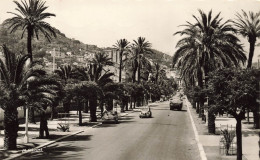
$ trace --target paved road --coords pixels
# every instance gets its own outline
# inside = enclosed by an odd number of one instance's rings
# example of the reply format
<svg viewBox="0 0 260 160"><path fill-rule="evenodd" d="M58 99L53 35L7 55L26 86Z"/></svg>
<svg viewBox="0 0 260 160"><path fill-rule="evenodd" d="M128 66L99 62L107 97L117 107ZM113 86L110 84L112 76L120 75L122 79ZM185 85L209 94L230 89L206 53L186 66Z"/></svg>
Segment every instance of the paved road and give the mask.
<svg viewBox="0 0 260 160"><path fill-rule="evenodd" d="M43 149L43 152L30 154L25 157L20 157L20 159L68 159L73 160L77 159L98 160L200 160L199 154L191 124L188 114L186 106L184 106L182 111L170 111L168 102L164 102L152 107L153 118L145 119L141 119L138 117L139 113L137 112L131 113L125 117L122 117L119 124L104 124L96 128L93 128L79 135L66 139L61 142L56 143Z"/></svg>

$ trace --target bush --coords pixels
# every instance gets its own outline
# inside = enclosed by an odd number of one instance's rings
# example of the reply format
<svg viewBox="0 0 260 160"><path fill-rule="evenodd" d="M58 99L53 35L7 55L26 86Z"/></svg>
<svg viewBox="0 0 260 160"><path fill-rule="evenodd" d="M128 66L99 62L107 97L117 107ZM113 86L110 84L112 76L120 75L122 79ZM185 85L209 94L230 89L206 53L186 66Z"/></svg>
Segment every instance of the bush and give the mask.
<svg viewBox="0 0 260 160"><path fill-rule="evenodd" d="M56 128L58 129L59 129L59 130L64 132L69 131L69 124L65 124L57 123L60 125Z"/></svg>

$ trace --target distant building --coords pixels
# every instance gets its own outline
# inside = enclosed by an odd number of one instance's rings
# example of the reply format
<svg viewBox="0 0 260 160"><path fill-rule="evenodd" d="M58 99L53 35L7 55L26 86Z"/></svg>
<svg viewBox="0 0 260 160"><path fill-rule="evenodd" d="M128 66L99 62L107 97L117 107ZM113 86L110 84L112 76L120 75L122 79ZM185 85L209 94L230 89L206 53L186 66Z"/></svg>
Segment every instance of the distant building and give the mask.
<svg viewBox="0 0 260 160"><path fill-rule="evenodd" d="M119 81L119 65L120 61L119 52L117 51L113 48L103 48L103 50L108 56L114 64L114 66L110 66L106 67L106 70L108 70L113 73L115 74L113 78L114 81L117 82ZM122 75L121 73L122 82L125 81L126 73L124 69L122 69Z"/></svg>
<svg viewBox="0 0 260 160"><path fill-rule="evenodd" d="M62 53L60 49L58 49L58 50L54 48L53 50L48 50L45 52L51 54L52 57L55 56L55 58L65 58L65 54L63 51Z"/></svg>
<svg viewBox="0 0 260 160"><path fill-rule="evenodd" d="M86 44L85 49L88 50L93 50L97 49L97 46L96 45L92 45Z"/></svg>

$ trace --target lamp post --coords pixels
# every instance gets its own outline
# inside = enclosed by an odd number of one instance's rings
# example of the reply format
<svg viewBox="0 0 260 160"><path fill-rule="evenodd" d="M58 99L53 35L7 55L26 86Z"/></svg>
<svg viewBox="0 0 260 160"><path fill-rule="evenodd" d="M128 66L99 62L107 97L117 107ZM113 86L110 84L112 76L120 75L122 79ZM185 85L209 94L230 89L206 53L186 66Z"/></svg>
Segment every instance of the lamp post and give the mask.
<svg viewBox="0 0 260 160"><path fill-rule="evenodd" d="M27 104L26 107L26 115L25 126L25 130L24 143L28 143L29 142L28 129L28 111L29 109ZM25 82L28 84L26 84L27 90L28 91L29 84L27 83L29 82Z"/></svg>

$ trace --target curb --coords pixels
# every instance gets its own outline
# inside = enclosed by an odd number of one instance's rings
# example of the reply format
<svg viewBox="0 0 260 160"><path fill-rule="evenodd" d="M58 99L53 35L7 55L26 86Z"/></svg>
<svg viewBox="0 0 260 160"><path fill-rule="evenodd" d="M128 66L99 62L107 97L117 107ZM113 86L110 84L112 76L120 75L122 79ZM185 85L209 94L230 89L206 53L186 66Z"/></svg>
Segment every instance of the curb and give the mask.
<svg viewBox="0 0 260 160"><path fill-rule="evenodd" d="M56 142L64 139L77 134L84 132L83 130L79 131L78 131L74 133L64 136L49 142L43 144L39 146L28 150L24 152L22 152L19 154L12 157L9 157L4 160L11 160L27 154L33 151L36 151L47 146L52 144Z"/></svg>
<svg viewBox="0 0 260 160"><path fill-rule="evenodd" d="M190 118L192 123L192 127L195 135L195 139L197 143L198 148L200 153L201 160L207 160L206 154L202 145L199 140L199 137L198 132L196 127L192 116L190 112L190 104L188 104L188 101L186 96L186 105Z"/></svg>

